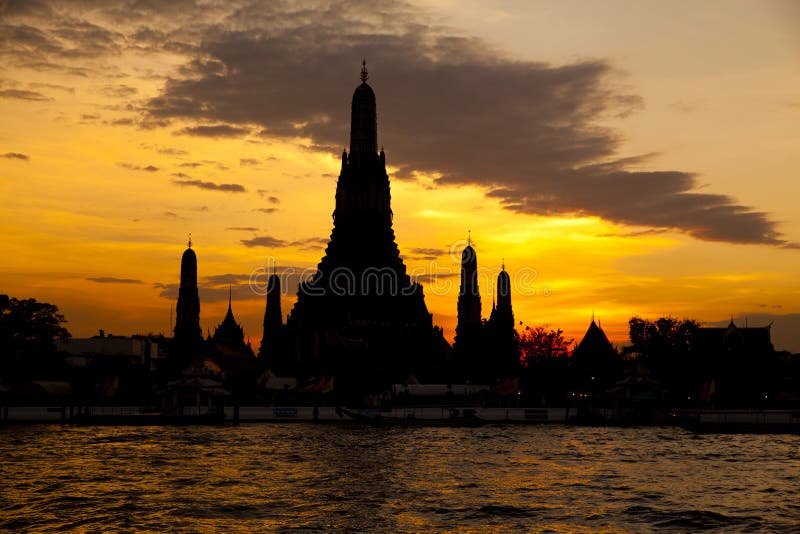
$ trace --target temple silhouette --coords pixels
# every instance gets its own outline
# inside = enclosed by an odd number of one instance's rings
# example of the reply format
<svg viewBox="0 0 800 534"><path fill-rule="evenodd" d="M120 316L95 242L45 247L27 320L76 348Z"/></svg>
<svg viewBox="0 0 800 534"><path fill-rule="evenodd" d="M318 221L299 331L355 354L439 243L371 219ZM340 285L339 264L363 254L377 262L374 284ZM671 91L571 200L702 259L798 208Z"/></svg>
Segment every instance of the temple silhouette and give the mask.
<svg viewBox="0 0 800 534"><path fill-rule="evenodd" d="M516 331L512 300L512 281L504 260L493 285L490 317L484 319L480 283L484 281L471 231L461 255L456 334L451 347L429 313L422 285L409 276L395 239L386 153L379 147L376 98L364 63L351 103L350 148L342 153L330 239L313 277L298 284L297 298L284 324L281 302L283 280L274 267L268 277L262 335L257 356L235 315L230 287L226 314L212 331L201 331L198 256L190 240L182 256L173 338L160 335L113 336L102 331L90 338L54 341L51 331L32 338L7 328L6 345L22 357L6 362L2 379L13 382L10 387L1 384L0 413L8 414L8 402L63 402L62 421L222 422L227 416L238 422L240 406L247 420L341 420L344 416L376 423L374 415L342 410L347 407L381 408L367 412L397 411L382 421L410 424L423 410L432 424L471 424L490 421L648 424L725 425L729 411L706 421L703 409L788 408L772 421L778 429L796 428L800 358L773 349L770 326L749 326L703 327L695 320L663 317L653 321L634 316L628 321L631 344L618 351L594 316L582 340L575 347L557 331L539 327ZM91 413L110 403L159 407L157 416L147 412L100 420ZM23 316L37 309L35 303L0 295L0 304L10 316ZM681 420L665 418L669 410L684 410ZM9 325L28 325L31 320L14 319Z"/></svg>
<svg viewBox="0 0 800 534"><path fill-rule="evenodd" d="M435 328L425 302L422 286L410 280L395 240L389 178L387 174L385 151L378 149L376 97L368 82L368 73L364 62L361 73L361 82L352 96L350 150L342 152L341 169L337 184L330 241L313 277L299 286L296 302L288 318L285 330L286 344L282 354L276 354L270 364L282 369L295 370L299 376L336 376L337 384L348 391L379 390L394 382L407 380L410 374L421 380L439 379L444 373L448 347L440 329ZM270 307L277 303L269 299L265 316L275 316ZM270 332L265 322L265 340Z"/></svg>
<svg viewBox="0 0 800 534"><path fill-rule="evenodd" d="M342 154L330 240L313 277L299 284L296 301L284 325L281 307L281 278L273 271L268 278L262 338L256 360L240 326L235 320L230 297L227 315L212 335L203 340L199 322L200 306L197 287L197 257L190 242L182 257L177 316L172 345L174 368L183 368L199 360L211 359L224 370L249 366L276 377L296 377L297 383L332 384L334 379L339 398L362 399L367 395L385 391L394 384L423 383L455 383L490 384L517 371L518 361L509 276L504 266L497 280L497 302L488 321L482 320L478 276L477 255L470 238L462 254L461 282L458 300L458 322L455 349L445 340L442 329L435 326L426 305L423 287L409 277L394 236L390 186L384 149L378 150L377 110L375 93L367 82L369 75L363 62L360 82L353 94L351 108L350 149Z"/></svg>

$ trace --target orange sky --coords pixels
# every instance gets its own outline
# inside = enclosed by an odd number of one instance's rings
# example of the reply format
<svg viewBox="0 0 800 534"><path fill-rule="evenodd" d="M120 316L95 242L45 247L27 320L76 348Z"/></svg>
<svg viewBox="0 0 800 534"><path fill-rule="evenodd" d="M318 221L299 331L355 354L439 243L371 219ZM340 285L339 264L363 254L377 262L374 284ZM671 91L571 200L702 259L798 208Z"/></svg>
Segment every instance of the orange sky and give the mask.
<svg viewBox="0 0 800 534"><path fill-rule="evenodd" d="M736 243L737 238L703 238L677 216L663 223L623 214L613 205L600 210L573 195L563 211L556 181L554 205L537 212L507 209L502 197L487 194L501 183L486 174L509 165L487 145L483 175L447 182L448 162L415 168L415 152L388 140L409 137L425 158L426 132L407 132L391 110L412 105L386 87L399 68L387 60L369 64L390 172L393 203L396 238L410 270L429 273L457 272L457 252L470 229L487 279L481 284L485 316L491 307L490 283L503 259L511 275L515 318L529 325L548 324L579 340L594 312L614 341L624 343L630 315L690 317L709 322L749 316L752 322L775 320L776 347L800 351L800 251L799 181L800 157L800 46L798 10L782 2L639 3L613 2L609 4L502 2L488 8L478 1L398 4L395 14L477 43L464 70L491 69L493 54L504 62L557 67L591 59L606 63L616 91L638 97L629 113L598 112L590 124L614 132L614 158L649 157L633 165L646 172L677 169L697 177L693 191L728 196L772 223L779 236L770 243ZM191 79L190 62L230 61L223 76L233 76L233 52L208 51L198 20L248 34L247 9L266 10L262 3L241 2L241 13L221 4L193 15L163 13L164 20L113 9L113 2L104 7L67 8L55 2L52 12L5 13L0 42L0 156L0 247L0 292L57 303L74 337L93 335L100 327L115 334L168 331L181 255L190 232L198 256L201 285L201 326L212 329L225 315L228 283L234 284L234 313L255 345L260 341L264 299L247 288L249 275L273 257L279 267L314 268L330 232L340 148L348 143L346 135L331 134L316 115L294 125L296 135L264 125L264 114L187 117L175 111L161 122L156 99L175 94L174 80ZM331 85L317 84L311 72L301 91L309 97L337 95L330 116L346 117L360 62L358 55ZM457 278L445 278L424 290L429 309L450 338L455 325ZM172 32L198 47L161 46L167 37L148 37L144 30ZM264 68L265 115L271 99L288 97L268 90L281 73ZM292 12L280 19L282 25L314 26L314 17ZM245 241L260 237L274 239L273 246L246 246ZM398 24L386 32L407 37L414 26ZM383 55L367 42L358 48L368 58ZM192 128L225 124L230 130L198 132ZM492 69L487 84L509 84ZM283 297L283 314L290 312L295 296ZM506 178L506 183L526 183L524 173ZM453 133L468 138L478 133L467 130ZM378 17L363 24L390 24ZM211 102L226 98L226 93L214 93ZM255 49L244 60L259 60Z"/></svg>

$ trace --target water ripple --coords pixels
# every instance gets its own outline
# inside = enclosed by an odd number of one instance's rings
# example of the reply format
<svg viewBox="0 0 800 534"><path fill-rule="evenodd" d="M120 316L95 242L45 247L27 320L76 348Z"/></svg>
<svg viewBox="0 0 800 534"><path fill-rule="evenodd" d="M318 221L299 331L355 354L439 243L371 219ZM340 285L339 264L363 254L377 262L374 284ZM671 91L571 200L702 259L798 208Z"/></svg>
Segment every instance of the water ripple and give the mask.
<svg viewBox="0 0 800 534"><path fill-rule="evenodd" d="M671 428L616 429L551 426L522 427L495 425L483 428L377 428L297 424L170 428L22 426L0 428L0 467L4 475L0 493L0 531L216 531L233 532L280 531L369 532L468 531L615 532L708 530L722 532L795 531L800 519L800 489L795 480L800 471L799 436L698 436Z"/></svg>

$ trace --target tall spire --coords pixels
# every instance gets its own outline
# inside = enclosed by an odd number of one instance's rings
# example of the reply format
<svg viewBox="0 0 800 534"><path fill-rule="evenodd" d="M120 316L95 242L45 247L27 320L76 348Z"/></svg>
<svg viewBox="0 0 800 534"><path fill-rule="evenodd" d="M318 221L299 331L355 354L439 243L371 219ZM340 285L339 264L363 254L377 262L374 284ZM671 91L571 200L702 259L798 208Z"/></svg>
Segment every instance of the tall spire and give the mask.
<svg viewBox="0 0 800 534"><path fill-rule="evenodd" d="M350 149L351 163L356 163L360 159L367 163L377 156L377 123L376 100L373 90L366 82L368 76L365 60L362 64L361 79L362 83L357 87L353 95L351 113L351 136ZM370 154L373 158L359 158L359 155L365 155ZM355 160L351 159L355 155Z"/></svg>
<svg viewBox="0 0 800 534"><path fill-rule="evenodd" d="M228 313L231 313L232 311L232 286L233 285L229 284L229 302Z"/></svg>
<svg viewBox="0 0 800 534"><path fill-rule="evenodd" d="M471 327L480 324L481 318L481 301L479 293L477 266L477 257L474 249L471 245L471 232L468 240L468 244L464 249L462 253L461 276L461 282L458 300L458 327L464 326Z"/></svg>
<svg viewBox="0 0 800 534"><path fill-rule="evenodd" d="M177 345L175 350L183 357L190 357L196 342L203 337L199 319L200 309L197 281L197 257L195 252L191 247L191 238L189 238L188 247L184 252L181 259L180 282L176 311L175 324L173 330Z"/></svg>
<svg viewBox="0 0 800 534"><path fill-rule="evenodd" d="M497 309L506 311L510 316L512 307L511 304L511 287L509 274L505 271L505 264L503 258L502 269L497 278L497 288L496 292L497 298Z"/></svg>
<svg viewBox="0 0 800 534"><path fill-rule="evenodd" d="M274 368L276 363L275 358L280 352L279 346L281 341L282 315L280 299L281 291L280 279L277 275L273 263L273 272L268 278L267 284L266 305L263 324L263 334L258 357L269 358L268 365Z"/></svg>

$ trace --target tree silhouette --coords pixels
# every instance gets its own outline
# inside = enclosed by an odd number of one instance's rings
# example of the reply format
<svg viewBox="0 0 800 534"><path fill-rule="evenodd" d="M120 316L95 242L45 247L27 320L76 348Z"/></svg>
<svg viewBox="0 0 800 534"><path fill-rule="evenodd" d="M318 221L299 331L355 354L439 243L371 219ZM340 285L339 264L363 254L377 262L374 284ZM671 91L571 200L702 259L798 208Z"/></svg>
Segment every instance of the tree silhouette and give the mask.
<svg viewBox="0 0 800 534"><path fill-rule="evenodd" d="M699 325L697 321L690 319L679 320L669 316L652 321L635 316L629 320L629 329L632 351L636 353L639 361L651 371L655 379L659 381L675 395L682 398L698 389L704 375L703 362L695 350L695 341Z"/></svg>
<svg viewBox="0 0 800 534"><path fill-rule="evenodd" d="M553 405L563 401L566 397L569 379L569 362L570 348L573 344L573 339L565 339L561 329L552 330L542 326L532 328L527 326L520 336L519 343L522 367L521 372L521 384L527 398L527 402L532 404Z"/></svg>
<svg viewBox="0 0 800 534"><path fill-rule="evenodd" d="M533 328L527 327L520 337L519 342L522 364L526 367L541 361L548 361L568 357L570 348L573 343L573 339L565 340L562 329L552 330L542 326L538 326Z"/></svg>
<svg viewBox="0 0 800 534"><path fill-rule="evenodd" d="M32 372L55 353L55 339L67 339L71 336L67 329L61 326L67 320L58 311L57 306L32 299L24 299L10 298L6 295L0 295L0 372L4 378L28 374Z"/></svg>

